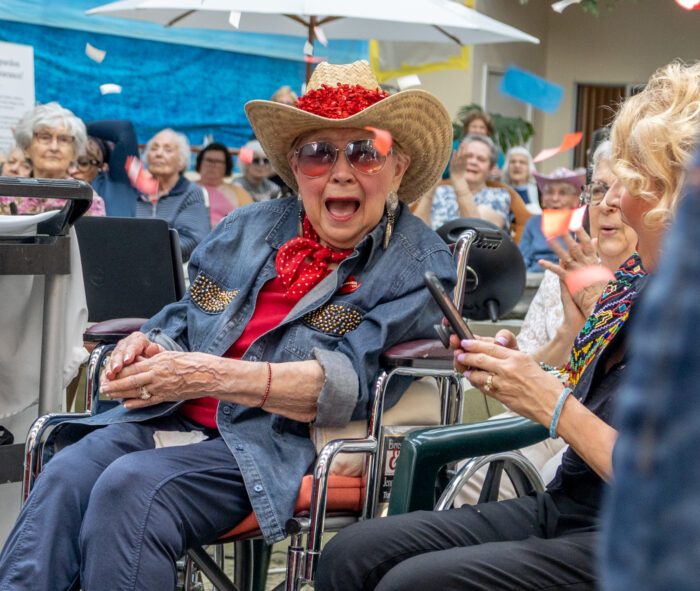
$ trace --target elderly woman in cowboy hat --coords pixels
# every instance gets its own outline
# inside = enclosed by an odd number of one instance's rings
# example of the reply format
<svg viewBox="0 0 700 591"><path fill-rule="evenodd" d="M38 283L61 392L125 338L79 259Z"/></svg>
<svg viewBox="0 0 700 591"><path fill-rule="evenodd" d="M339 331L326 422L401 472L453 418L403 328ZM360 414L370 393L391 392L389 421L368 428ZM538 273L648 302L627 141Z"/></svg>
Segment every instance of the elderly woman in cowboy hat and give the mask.
<svg viewBox="0 0 700 591"><path fill-rule="evenodd" d="M556 475L544 492L501 502L485 503L442 512L419 512L361 522L341 531L323 550L316 579L315 589L398 591L420 589L487 591L560 590L588 591L597 588L596 556L600 545L599 514L601 499L613 477L612 457L617 435L613 410L616 394L629 362L627 347L628 318L648 277L636 255L622 265L601 296L594 314L605 311L618 318L588 347L594 354L572 391L525 354L510 347L515 337L507 331L500 331L494 340L461 341L452 336L457 367L474 385L518 413L548 427L551 437L560 436L569 444ZM620 207L623 219L637 232L638 253L647 269L654 270L660 255L661 241L677 207L683 183L683 171L691 157L700 121L700 64L689 66L673 63L655 72L642 92L626 100L617 115L612 128L612 170L617 178L602 200L603 207ZM595 317L580 333L598 329ZM618 303L609 308L611 298Z"/></svg>
<svg viewBox="0 0 700 591"><path fill-rule="evenodd" d="M422 282L425 270L434 270L449 289L454 285L455 269L449 250L406 206L438 180L451 152L451 119L442 104L428 92L413 89L390 96L381 91L366 61L344 66L319 65L297 107L257 99L246 104L247 115L274 167L299 196L254 204L231 212L194 251L189 267L191 286L183 300L166 307L137 332L118 343L108 364L102 391L122 403L116 408L75 425L75 429L99 428L56 454L39 478L0 557L0 589L67 589L79 579L84 589L164 589L175 587L175 563L188 547L209 543L254 511L268 543L284 538L284 523L292 514L301 480L316 458L308 426L339 426L368 415L370 392L382 350L404 340L429 337L440 316ZM367 126L386 129L394 136L392 149L379 151ZM389 404L399 399L400 388L389 393Z"/></svg>

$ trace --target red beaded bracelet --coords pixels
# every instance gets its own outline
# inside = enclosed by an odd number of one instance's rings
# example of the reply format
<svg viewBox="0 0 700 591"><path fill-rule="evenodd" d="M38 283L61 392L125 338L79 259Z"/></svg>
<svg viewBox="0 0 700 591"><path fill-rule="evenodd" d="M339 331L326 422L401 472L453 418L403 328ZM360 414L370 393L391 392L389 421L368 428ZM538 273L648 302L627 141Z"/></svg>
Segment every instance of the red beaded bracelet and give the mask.
<svg viewBox="0 0 700 591"><path fill-rule="evenodd" d="M259 409L263 407L269 395L271 386L272 374L271 366L270 362L266 362L268 371L268 377L266 389L265 393L259 406Z"/></svg>

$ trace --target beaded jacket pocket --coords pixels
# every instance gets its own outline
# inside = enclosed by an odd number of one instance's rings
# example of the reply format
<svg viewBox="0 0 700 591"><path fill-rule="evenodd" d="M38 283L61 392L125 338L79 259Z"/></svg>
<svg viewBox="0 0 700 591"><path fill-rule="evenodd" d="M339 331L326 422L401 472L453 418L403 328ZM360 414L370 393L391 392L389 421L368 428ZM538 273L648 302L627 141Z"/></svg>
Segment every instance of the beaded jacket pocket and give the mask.
<svg viewBox="0 0 700 591"><path fill-rule="evenodd" d="M358 327L363 319L363 313L359 309L352 305L339 303L329 303L307 314L303 317L303 321L309 326L324 333L334 336L342 336Z"/></svg>
<svg viewBox="0 0 700 591"><path fill-rule="evenodd" d="M201 272L190 286L189 291L191 300L203 311L210 314L218 314L224 311L239 292L239 290L227 290L222 288L213 280Z"/></svg>

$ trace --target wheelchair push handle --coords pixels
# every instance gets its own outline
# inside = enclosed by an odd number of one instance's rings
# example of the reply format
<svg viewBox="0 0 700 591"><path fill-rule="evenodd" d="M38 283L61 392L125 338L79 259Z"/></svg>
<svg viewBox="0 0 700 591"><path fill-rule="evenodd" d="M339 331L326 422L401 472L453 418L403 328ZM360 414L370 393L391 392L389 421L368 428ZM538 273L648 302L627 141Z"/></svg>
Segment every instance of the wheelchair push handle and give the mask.
<svg viewBox="0 0 700 591"><path fill-rule="evenodd" d="M75 222L91 207L93 196L93 191L89 184L82 181L71 179L45 179L0 177L0 195L6 197L54 199L64 199L66 202L60 213L48 220L39 224L37 228L37 233L53 236L66 235Z"/></svg>

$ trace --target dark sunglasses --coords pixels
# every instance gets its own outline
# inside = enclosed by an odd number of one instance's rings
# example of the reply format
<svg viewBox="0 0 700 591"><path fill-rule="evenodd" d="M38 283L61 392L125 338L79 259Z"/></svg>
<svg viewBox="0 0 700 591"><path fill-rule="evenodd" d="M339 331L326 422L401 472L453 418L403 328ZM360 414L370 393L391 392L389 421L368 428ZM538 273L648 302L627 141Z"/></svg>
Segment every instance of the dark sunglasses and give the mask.
<svg viewBox="0 0 700 591"><path fill-rule="evenodd" d="M374 146L374 139L364 139L349 142L344 148L338 148L330 142L310 142L297 149L295 153L300 171L308 178L317 178L323 175L331 169L337 160L338 152L342 150L349 165L354 169L364 174L371 175L379 173L385 165L387 160L387 155L381 155Z"/></svg>
<svg viewBox="0 0 700 591"><path fill-rule="evenodd" d="M251 162L253 164L262 166L262 164L266 166L270 164L270 160L268 158L260 157L254 157Z"/></svg>
<svg viewBox="0 0 700 591"><path fill-rule="evenodd" d="M81 170L87 170L90 166L101 167L103 163L95 159L84 157L79 157L76 161L76 167Z"/></svg>

